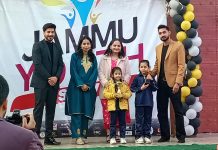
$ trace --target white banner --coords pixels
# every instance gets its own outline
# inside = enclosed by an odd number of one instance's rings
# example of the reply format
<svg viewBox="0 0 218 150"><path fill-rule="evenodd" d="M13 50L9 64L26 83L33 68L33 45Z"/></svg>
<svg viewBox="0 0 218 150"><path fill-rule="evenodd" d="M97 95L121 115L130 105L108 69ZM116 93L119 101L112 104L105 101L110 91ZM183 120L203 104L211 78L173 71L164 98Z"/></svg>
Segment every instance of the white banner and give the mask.
<svg viewBox="0 0 218 150"><path fill-rule="evenodd" d="M126 52L131 64L132 75L138 74L138 65L139 59L148 59L153 67L155 59L155 46L160 42L157 31L158 24L166 24L165 0L79 0L0 0L0 42L0 73L6 78L9 83L10 88L8 114L14 109L21 109L23 113L31 111L34 106L33 88L29 87L33 70L32 62L30 58L32 51L32 47L33 43L43 39L42 26L46 23L51 22L57 25L57 35L56 42L60 42L63 52L64 63L66 67L63 76L58 97L55 120L66 120L64 113L64 102L66 89L70 78L69 71L71 54L73 53L81 35L88 35L92 39L95 46L94 50L97 56L98 61L112 38L120 38L126 48ZM102 109L99 97L97 97L96 108L94 119L102 119ZM134 94L130 101L130 108L131 118L135 118L134 99ZM153 118L156 118L156 103L154 104ZM96 88L97 90L99 85L97 82Z"/></svg>

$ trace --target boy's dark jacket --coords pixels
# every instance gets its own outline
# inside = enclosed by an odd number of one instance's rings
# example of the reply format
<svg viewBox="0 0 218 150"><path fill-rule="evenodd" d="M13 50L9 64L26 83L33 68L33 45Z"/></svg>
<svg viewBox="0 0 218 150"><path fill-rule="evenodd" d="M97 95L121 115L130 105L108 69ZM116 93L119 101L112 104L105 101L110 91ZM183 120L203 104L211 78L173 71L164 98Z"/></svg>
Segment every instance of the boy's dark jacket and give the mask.
<svg viewBox="0 0 218 150"><path fill-rule="evenodd" d="M157 90L158 89L156 81L154 79L150 81L150 85L144 90L141 90L141 87L145 82L146 81L143 75L141 73L137 75L134 79L131 85L131 91L135 93L135 106L153 106L153 96L152 92Z"/></svg>

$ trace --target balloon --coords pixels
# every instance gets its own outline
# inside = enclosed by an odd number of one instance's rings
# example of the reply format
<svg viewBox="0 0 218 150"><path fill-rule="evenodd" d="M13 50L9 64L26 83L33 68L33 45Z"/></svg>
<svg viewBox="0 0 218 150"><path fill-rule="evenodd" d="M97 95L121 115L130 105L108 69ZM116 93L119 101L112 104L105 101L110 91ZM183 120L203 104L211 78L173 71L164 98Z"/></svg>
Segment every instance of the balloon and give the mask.
<svg viewBox="0 0 218 150"><path fill-rule="evenodd" d="M188 21L183 21L181 24L181 28L186 31L190 29L191 27L191 23Z"/></svg>
<svg viewBox="0 0 218 150"><path fill-rule="evenodd" d="M203 107L202 103L200 102L195 102L194 104L189 106L189 108L193 109L197 112L198 112L202 111Z"/></svg>
<svg viewBox="0 0 218 150"><path fill-rule="evenodd" d="M198 47L202 44L202 41L200 37L196 37L192 39L193 46L194 45Z"/></svg>
<svg viewBox="0 0 218 150"><path fill-rule="evenodd" d="M183 86L181 89L181 93L182 97L185 97L189 95L190 93L190 88L186 86Z"/></svg>
<svg viewBox="0 0 218 150"><path fill-rule="evenodd" d="M185 78L188 79L191 77L191 71L188 69L186 69L186 73L185 76L186 74ZM188 80L186 85L188 86Z"/></svg>
<svg viewBox="0 0 218 150"><path fill-rule="evenodd" d="M196 63L193 61L188 61L187 66L188 69L190 70L194 70L196 67Z"/></svg>
<svg viewBox="0 0 218 150"><path fill-rule="evenodd" d="M189 105L193 105L195 102L196 101L195 96L194 96L190 94L190 95L186 97L186 104Z"/></svg>
<svg viewBox="0 0 218 150"><path fill-rule="evenodd" d="M198 102L200 100L199 97L196 97L196 102Z"/></svg>
<svg viewBox="0 0 218 150"><path fill-rule="evenodd" d="M171 8L175 10L176 10L177 6L178 8L179 2L175 0L171 0L169 3L170 8Z"/></svg>
<svg viewBox="0 0 218 150"><path fill-rule="evenodd" d="M186 31L187 36L190 38L194 38L197 34L197 33L196 29L192 28L190 28L190 29Z"/></svg>
<svg viewBox="0 0 218 150"><path fill-rule="evenodd" d="M180 25L184 20L182 16L178 14L173 16L173 20L174 24L178 25L176 26L180 26Z"/></svg>
<svg viewBox="0 0 218 150"><path fill-rule="evenodd" d="M183 16L184 20L189 21L190 21L190 22L194 20L195 16L193 12L191 11L186 11L184 15Z"/></svg>
<svg viewBox="0 0 218 150"><path fill-rule="evenodd" d="M185 97L181 97L181 102L184 103L185 103Z"/></svg>
<svg viewBox="0 0 218 150"><path fill-rule="evenodd" d="M198 128L196 128L193 135L195 135L195 137L198 133Z"/></svg>
<svg viewBox="0 0 218 150"><path fill-rule="evenodd" d="M196 118L197 112L193 109L188 109L186 113L186 115L188 119L192 119Z"/></svg>
<svg viewBox="0 0 218 150"><path fill-rule="evenodd" d="M192 56L191 61L193 61L197 64L200 64L202 61L202 59L200 55L198 55L193 57Z"/></svg>
<svg viewBox="0 0 218 150"><path fill-rule="evenodd" d="M198 81L197 85L200 86L201 86L201 82L202 83L200 79L196 80Z"/></svg>
<svg viewBox="0 0 218 150"><path fill-rule="evenodd" d="M172 9L171 8L169 13L171 17L176 16L174 15L178 14L176 10Z"/></svg>
<svg viewBox="0 0 218 150"><path fill-rule="evenodd" d="M185 6L189 4L190 2L190 0L179 0L181 4L185 5Z"/></svg>
<svg viewBox="0 0 218 150"><path fill-rule="evenodd" d="M200 69L200 65L198 63L196 66L196 69Z"/></svg>
<svg viewBox="0 0 218 150"><path fill-rule="evenodd" d="M176 36L177 40L182 42L182 41L186 39L187 37L186 33L183 31L179 31L181 32L178 32Z"/></svg>
<svg viewBox="0 0 218 150"><path fill-rule="evenodd" d="M193 13L194 9L194 6L192 4L188 4L186 7L187 11L192 11Z"/></svg>
<svg viewBox="0 0 218 150"><path fill-rule="evenodd" d="M197 56L198 55L200 51L198 47L196 46L192 46L192 47L188 49L188 52L190 56Z"/></svg>
<svg viewBox="0 0 218 150"><path fill-rule="evenodd" d="M183 105L183 114L185 115L187 111L188 109L189 111L189 106L185 103L181 104Z"/></svg>
<svg viewBox="0 0 218 150"><path fill-rule="evenodd" d="M189 125L188 124L185 128L186 136L190 136L194 134L194 130L193 126Z"/></svg>
<svg viewBox="0 0 218 150"><path fill-rule="evenodd" d="M192 40L190 38L186 38L183 42L184 48L187 50L192 47Z"/></svg>
<svg viewBox="0 0 218 150"><path fill-rule="evenodd" d="M197 29L199 25L197 21L195 20L194 19L191 23L191 27L195 29Z"/></svg>
<svg viewBox="0 0 218 150"><path fill-rule="evenodd" d="M192 72L192 77L198 79L200 79L202 76L202 72L198 69L194 69Z"/></svg>
<svg viewBox="0 0 218 150"><path fill-rule="evenodd" d="M197 86L193 88L191 88L191 94L195 96L196 97L200 97L202 95L203 91L201 86Z"/></svg>
<svg viewBox="0 0 218 150"><path fill-rule="evenodd" d="M183 31L180 26L175 25L175 29L177 33L178 32Z"/></svg>
<svg viewBox="0 0 218 150"><path fill-rule="evenodd" d="M196 119L189 120L189 124L193 126L194 128L195 129L199 127L201 123L199 118L194 118Z"/></svg>
<svg viewBox="0 0 218 150"><path fill-rule="evenodd" d="M186 116L182 116L184 117L184 126L190 125L189 124L189 120Z"/></svg>
<svg viewBox="0 0 218 150"><path fill-rule="evenodd" d="M197 112L197 114L196 118L200 118L200 112Z"/></svg>
<svg viewBox="0 0 218 150"><path fill-rule="evenodd" d="M178 4L178 7L176 9L178 13L178 14L182 15L185 14L186 10L186 7L185 6L180 4L179 6Z"/></svg>
<svg viewBox="0 0 218 150"><path fill-rule="evenodd" d="M188 81L188 85L189 87L193 87L197 86L198 81L197 80L197 79L192 77L192 79L191 77Z"/></svg>

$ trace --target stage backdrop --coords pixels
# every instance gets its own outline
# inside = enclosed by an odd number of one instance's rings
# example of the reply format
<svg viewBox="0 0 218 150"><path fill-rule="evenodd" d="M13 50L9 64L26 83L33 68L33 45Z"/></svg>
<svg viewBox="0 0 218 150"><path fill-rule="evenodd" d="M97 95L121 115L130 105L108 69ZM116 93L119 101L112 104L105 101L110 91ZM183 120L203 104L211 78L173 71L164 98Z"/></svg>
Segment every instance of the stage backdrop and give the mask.
<svg viewBox="0 0 218 150"><path fill-rule="evenodd" d="M63 55L65 66L58 95L55 119L57 123L54 125L54 129L61 128L67 131L59 133L61 135L68 135L70 131L64 127L69 126L68 119L64 114L64 103L66 91L70 77L69 71L71 54L74 53L76 47L79 39L83 35L89 35L93 41L95 47L94 51L99 61L112 38L120 38L124 45L131 64L131 74L134 75L138 73L138 63L140 59L148 59L153 67L155 59L155 46L160 42L158 37L157 28L158 24L166 24L165 0L77 0L1 0L0 3L0 58L0 73L6 78L9 83L10 89L10 94L8 98L8 116L15 109L21 109L22 114L33 111L34 103L33 88L30 87L31 77L34 69L31 58L32 48L33 43L43 39L42 26L46 23L51 22L57 25L57 36L54 42L60 42L63 51ZM94 123L102 120L102 109L99 97L97 97ZM130 108L131 118L134 119L134 94L130 100ZM102 123L99 123L100 128L95 125L92 134L97 135L102 133ZM153 119L157 119L156 101L153 112ZM98 91L99 84L98 82L95 87ZM128 134L132 134L130 131Z"/></svg>

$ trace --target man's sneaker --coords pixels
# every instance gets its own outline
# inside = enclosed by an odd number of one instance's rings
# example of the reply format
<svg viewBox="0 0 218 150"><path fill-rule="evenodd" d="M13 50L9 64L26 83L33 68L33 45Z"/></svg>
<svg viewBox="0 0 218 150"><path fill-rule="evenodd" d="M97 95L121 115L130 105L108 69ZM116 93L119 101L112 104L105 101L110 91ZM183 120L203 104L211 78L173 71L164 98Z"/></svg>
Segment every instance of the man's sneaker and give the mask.
<svg viewBox="0 0 218 150"><path fill-rule="evenodd" d="M110 144L116 144L116 139L115 138L111 138L110 140Z"/></svg>
<svg viewBox="0 0 218 150"><path fill-rule="evenodd" d="M151 144L152 142L149 138L145 137L144 139L146 144Z"/></svg>
<svg viewBox="0 0 218 150"><path fill-rule="evenodd" d="M125 138L120 138L120 144L126 144L127 143Z"/></svg>
<svg viewBox="0 0 218 150"><path fill-rule="evenodd" d="M85 144L83 140L82 141L82 137L81 139L80 137L76 139L76 144L79 145L84 145Z"/></svg>
<svg viewBox="0 0 218 150"><path fill-rule="evenodd" d="M136 145L137 144L143 144L144 142L144 141L143 137L141 137L135 140Z"/></svg>

